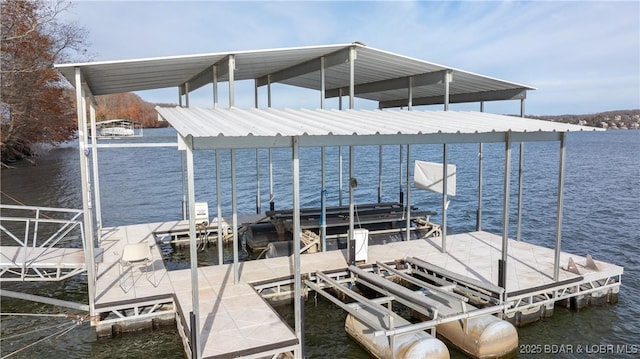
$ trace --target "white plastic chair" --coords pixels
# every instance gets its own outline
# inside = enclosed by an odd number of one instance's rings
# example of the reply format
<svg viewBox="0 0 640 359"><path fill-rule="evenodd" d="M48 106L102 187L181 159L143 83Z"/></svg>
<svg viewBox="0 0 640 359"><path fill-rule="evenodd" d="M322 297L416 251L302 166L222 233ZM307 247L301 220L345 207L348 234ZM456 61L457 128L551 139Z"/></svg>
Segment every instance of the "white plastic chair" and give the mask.
<svg viewBox="0 0 640 359"><path fill-rule="evenodd" d="M134 268L145 268L146 276L147 280L155 287L157 287L155 272L155 267L153 264L153 257L151 253L150 246L145 242L141 243L133 244L128 244L124 246L120 262L120 278L121 280L120 285L124 292L129 291L125 287L126 280L125 275L128 268L132 281L131 287L135 285ZM151 270L149 270L149 266L151 263Z"/></svg>

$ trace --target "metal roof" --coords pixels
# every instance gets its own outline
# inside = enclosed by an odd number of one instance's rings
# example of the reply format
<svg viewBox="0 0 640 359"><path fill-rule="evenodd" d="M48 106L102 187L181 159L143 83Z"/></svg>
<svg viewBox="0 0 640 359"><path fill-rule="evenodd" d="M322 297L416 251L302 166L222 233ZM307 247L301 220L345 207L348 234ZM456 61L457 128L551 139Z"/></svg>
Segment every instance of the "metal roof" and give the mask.
<svg viewBox="0 0 640 359"><path fill-rule="evenodd" d="M228 81L229 58L233 56L235 63L234 80L255 80L260 86L264 85L271 79L271 83L281 83L321 91L320 63L322 57L325 64L325 86L327 98L338 96L341 88L343 95L348 95L350 76L349 50L355 49L354 74L355 96L379 102L380 107L392 107L407 106L409 77L413 78L413 105L444 103L443 75L450 71L452 78L450 85L450 103L514 99L524 98L533 87L473 73L372 48L359 43L332 45L229 52L179 56L68 64L59 64L55 66L70 83L75 84L75 69L80 68L84 82L93 95L99 95L174 87L180 88L186 84L191 91L213 82L213 65L218 67L218 82Z"/></svg>
<svg viewBox="0 0 640 359"><path fill-rule="evenodd" d="M453 143L505 142L505 133L510 133L513 141L545 141L558 140L560 132L598 130L592 127L478 112L442 111L355 110L342 110L240 109L173 108L157 107L158 114L178 130L179 135L191 142L191 146L196 149L290 147L294 136L301 146L365 145Z"/></svg>

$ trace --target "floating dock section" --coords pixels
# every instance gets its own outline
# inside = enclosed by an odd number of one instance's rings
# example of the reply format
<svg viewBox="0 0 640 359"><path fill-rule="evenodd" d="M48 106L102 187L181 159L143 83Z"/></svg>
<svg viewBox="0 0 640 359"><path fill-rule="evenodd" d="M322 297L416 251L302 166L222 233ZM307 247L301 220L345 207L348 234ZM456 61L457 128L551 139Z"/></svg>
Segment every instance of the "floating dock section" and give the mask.
<svg viewBox="0 0 640 359"><path fill-rule="evenodd" d="M361 294L342 306L349 314L344 329L374 355L387 358L404 353L428 353L445 358L448 354L445 344L452 345L472 356L481 358L501 355L517 348L517 336L514 326L524 314L533 312L540 318L541 309L571 302L573 298L602 298L614 301L617 295L623 269L615 265L591 259L597 269L587 266L587 257L562 253L563 264L571 259L580 274L565 266L561 272L561 281L555 282L551 277L553 250L510 239L510 265L506 291L497 286L497 261L491 260L500 254L502 238L486 231L449 235L449 253L441 253L439 237L369 246L368 263L350 267L346 261L346 249L302 255L300 268L306 279L306 289L325 293L348 290L347 283L379 293L371 299ZM109 228L104 232L102 261L97 264L96 309L98 313L96 324L99 335L108 336L131 330L147 329L174 322L183 340L187 357L191 357L192 334L190 329L191 289L189 269L168 271L163 263L160 247L155 241L161 234L182 229L182 221ZM294 331L282 320L269 303L291 299L293 292L291 256L241 262L238 281L234 283L233 264L198 267L200 302L201 339L203 358L271 356L291 352L298 344ZM152 247L153 261L149 267L133 269L133 273L121 273L118 268L123 245L145 241ZM389 304L396 301L409 308L418 323L388 309ZM121 286L123 275L134 278L132 285ZM146 275L148 270L155 270L155 284ZM329 293L335 304L345 303Z"/></svg>

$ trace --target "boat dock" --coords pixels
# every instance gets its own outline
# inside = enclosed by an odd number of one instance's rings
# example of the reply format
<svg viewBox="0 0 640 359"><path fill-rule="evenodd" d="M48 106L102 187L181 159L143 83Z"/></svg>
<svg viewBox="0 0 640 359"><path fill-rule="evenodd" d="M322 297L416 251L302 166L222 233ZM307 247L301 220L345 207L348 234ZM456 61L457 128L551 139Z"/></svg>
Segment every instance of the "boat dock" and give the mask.
<svg viewBox="0 0 640 359"><path fill-rule="evenodd" d="M157 234L180 228L183 224L179 222L162 223L127 226L106 229L102 239L104 254L101 262L97 263L96 310L101 319L97 324L98 334L107 335L121 331L154 326L154 320L175 321L185 346L185 352L190 356L191 273L189 269L166 271L159 248L155 241ZM243 262L239 265L239 280L234 284L233 264L199 267L200 321L202 326L200 334L203 358L247 356L252 357L291 352L298 343L295 333L269 305L268 300L292 296L291 285L294 272L290 256ZM533 307L537 313L559 301L582 297L609 297L617 295L623 267L595 260L596 269L587 265L588 258L562 252L560 261L564 264L559 282L553 280L553 256L554 250L510 239L509 263L504 318L515 322L515 318L531 312ZM459 284L459 293L480 293L487 294L487 304L497 304L501 302L499 297L491 297L491 291L498 291L498 265L502 242L501 236L480 231L451 235L448 239L448 253L441 253L441 237L436 237L369 246L368 261L359 266L370 269L375 263L404 263L414 273L421 271L424 278L429 278L443 288ZM301 255L300 270L304 277L314 279L319 272L337 278L349 275L346 249ZM142 241L152 247L153 259L152 268L134 268L132 273L119 273L123 245ZM150 270L155 271L155 277L147 275ZM576 268L569 268L570 258Z"/></svg>
<svg viewBox="0 0 640 359"><path fill-rule="evenodd" d="M598 130L590 127L525 118L525 99L533 87L415 59L353 42L348 44L233 52L106 62L55 65L58 71L75 87L76 94L82 206L82 223L90 312L99 335L175 320L189 358L260 357L282 353L304 358L303 294L313 289L350 314L347 332L378 357L396 357L396 353L437 351L440 357L449 357L436 332L473 357L496 357L517 349L517 333L493 352L490 338L481 349L468 334L480 326L485 329L497 322L503 330L551 315L554 305L578 307L597 301L617 302L623 267L562 251L562 232L567 132ZM182 194L183 221L107 228L103 226L98 152L108 148L168 147L181 151ZM95 95L172 87L179 89L178 107L155 107L160 119L167 121L177 132L176 143L100 143L97 136L89 141L89 125L96 134ZM550 142L558 145L558 186L547 189L557 200L555 207L555 231L553 250L520 240L523 226L524 144L530 142ZM273 224L278 238L291 238L289 256L241 262L239 256L243 224L265 218L261 180L268 172L269 212L275 210L275 197L287 208ZM271 83L280 83L318 91L318 110L271 108ZM474 232L448 234L449 195L477 196ZM416 211L415 189L438 193L439 223L428 232L436 237L416 238ZM491 201L483 196L485 175L483 145L503 144L502 187ZM355 193L363 187L378 191L377 204L393 200L398 193L396 214L387 219L360 217ZM170 243L178 236L188 236L190 269L167 271L157 242ZM217 236L218 263L223 263L223 235L232 243L233 263L203 266L198 261L199 244L214 232ZM457 170L447 156L453 145L478 144L469 156L477 159L477 175ZM241 109L235 105L235 81L253 81L255 108ZM357 228L361 219L375 230L404 232L404 241L375 245L369 241L369 228ZM520 117L484 113L485 101L518 100ZM213 108L188 107L190 93L207 84L213 85ZM284 323L265 301L293 301L294 329ZM483 230L483 205L502 201L502 211L485 213L492 222L501 224L500 236ZM215 172L215 200L197 179L196 168L204 166ZM395 301L413 310L422 321L414 325L392 311ZM517 200L512 201L512 149L519 144ZM238 196L255 196L255 219L242 219L248 205L239 206ZM346 250L329 250L324 240L332 235L346 240ZM420 147L441 148L442 163L431 163ZM219 82L227 82L229 92L227 109L218 105ZM449 104L478 102L480 111L450 111ZM245 150L255 151L255 171L237 155ZM371 300L351 289L363 285L380 294ZM376 102L375 110L355 109L355 98ZM285 168L274 166L273 151L286 151ZM216 203L216 217L229 216L215 225L208 214L208 203ZM195 153L215 152L215 168ZM442 111L414 110L414 106L443 104ZM319 218L306 212L302 206L320 204ZM379 158L366 161L357 152L364 147ZM329 293L334 290L357 301L348 304ZM385 164L383 146L399 155ZM510 224L511 202L517 202L517 220ZM266 109L259 99L259 88L267 88ZM341 208L337 218L326 207L337 203ZM308 151L317 151L316 161L300 155ZM303 254L304 250L321 243L319 252ZM457 176L464 176L465 187L456 189ZM327 159L328 148L336 149L337 158ZM255 190L247 186L246 179L255 176ZM13 241L25 246L28 242L17 235ZM510 227L515 227L515 239L509 237ZM328 189L338 196L328 201ZM313 226L321 233L310 233L308 226ZM158 206L167 206L158 195ZM409 334L419 340L407 342ZM268 154L268 164L259 160ZM277 180L286 175L291 182ZM421 334L428 329L432 338Z"/></svg>

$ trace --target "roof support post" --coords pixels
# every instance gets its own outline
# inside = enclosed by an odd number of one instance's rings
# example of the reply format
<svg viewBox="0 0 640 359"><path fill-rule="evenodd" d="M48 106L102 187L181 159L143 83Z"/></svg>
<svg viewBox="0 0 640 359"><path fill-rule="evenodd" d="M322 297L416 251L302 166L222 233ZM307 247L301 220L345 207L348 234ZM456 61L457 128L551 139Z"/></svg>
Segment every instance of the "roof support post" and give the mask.
<svg viewBox="0 0 640 359"><path fill-rule="evenodd" d="M320 91L321 95L320 98L320 109L324 109L325 105L325 93L326 89L325 78L325 58L324 56L320 58Z"/></svg>
<svg viewBox="0 0 640 359"><path fill-rule="evenodd" d="M349 146L349 229L347 245L347 252L348 264L351 265L355 264L355 245L354 230L355 202L355 188L357 185L357 181L354 175L354 150L353 146Z"/></svg>
<svg viewBox="0 0 640 359"><path fill-rule="evenodd" d="M256 163L256 213L259 214L261 213L261 200L260 196L261 192L260 179L260 168L259 149L257 148L255 149Z"/></svg>
<svg viewBox="0 0 640 359"><path fill-rule="evenodd" d="M257 80L254 80L254 106L256 109L259 108L258 97L258 85Z"/></svg>
<svg viewBox="0 0 640 359"><path fill-rule="evenodd" d="M268 162L269 160L269 192L270 190L269 205L270 211L274 211L275 209L274 196L273 175L273 169L272 152L272 148L269 148L268 157L269 157Z"/></svg>
<svg viewBox="0 0 640 359"><path fill-rule="evenodd" d="M520 117L525 117L525 102L526 98L521 98L520 101ZM526 95L526 92L525 93Z"/></svg>
<svg viewBox="0 0 640 359"><path fill-rule="evenodd" d="M213 107L215 110L218 106L218 76L217 65L213 65L212 67L213 81Z"/></svg>
<svg viewBox="0 0 640 359"><path fill-rule="evenodd" d="M413 102L413 78L412 76L408 78L408 110L410 111L412 110Z"/></svg>
<svg viewBox="0 0 640 359"><path fill-rule="evenodd" d="M343 163L342 146L338 146L338 162L339 190L339 206L343 206Z"/></svg>
<svg viewBox="0 0 640 359"><path fill-rule="evenodd" d="M499 262L499 272L498 285L506 290L507 274L508 241L509 229L509 204L510 182L511 158L511 131L506 133L505 144L504 182L503 199L503 223L502 246L501 259Z"/></svg>
<svg viewBox="0 0 640 359"><path fill-rule="evenodd" d="M561 252L561 234L563 214L564 185L565 169L566 143L566 132L560 132L560 150L559 167L558 190L557 216L556 223L556 238L554 262L554 270L553 277L554 281L558 281L559 279L560 256Z"/></svg>
<svg viewBox="0 0 640 359"><path fill-rule="evenodd" d="M255 150L256 174L256 212L257 214L261 213L261 197L260 199L261 194L260 179L259 150L257 147ZM258 82L259 81L255 80L254 94L255 106L256 110L259 106L258 101Z"/></svg>
<svg viewBox="0 0 640 359"><path fill-rule="evenodd" d="M294 284L294 310L295 332L298 342L298 348L294 354L296 358L304 358L303 350L304 346L303 333L303 304L301 290L301 274L300 241L301 237L300 218L300 197L299 152L298 136L292 138L292 154L293 210L293 252Z"/></svg>
<svg viewBox="0 0 640 359"><path fill-rule="evenodd" d="M189 84L187 83L184 84L185 100L185 104L188 109L190 107L189 98Z"/></svg>
<svg viewBox="0 0 640 359"><path fill-rule="evenodd" d="M101 240L102 219L101 208L101 198L99 182L98 150L97 143L97 139L96 112L95 105L92 100L89 103L92 140L91 142L92 148L91 152L92 152L93 179L94 189L94 203L96 222L96 233L98 244Z"/></svg>
<svg viewBox="0 0 640 359"><path fill-rule="evenodd" d="M443 146L443 183L442 206L442 222L441 226L442 248L442 252L445 253L447 252L446 246L447 234L447 222L448 198L447 194L448 188L448 169L447 146L446 142Z"/></svg>
<svg viewBox="0 0 640 359"><path fill-rule="evenodd" d="M444 87L445 85L444 94L444 111L448 111L449 109L450 97L450 83L452 80L452 71L448 69L444 75Z"/></svg>
<svg viewBox="0 0 640 359"><path fill-rule="evenodd" d="M349 72L350 76L349 81L349 109L354 109L355 87L355 68L356 52L356 48L352 45L349 52L349 67L350 65Z"/></svg>
<svg viewBox="0 0 640 359"><path fill-rule="evenodd" d="M321 247L321 251L327 251L326 234L327 225L326 220L326 188L326 175L325 171L326 167L326 149L323 145L321 148L321 217L320 219L321 223L320 227Z"/></svg>
<svg viewBox="0 0 640 359"><path fill-rule="evenodd" d="M83 210L84 240L84 257L87 266L89 311L92 318L95 314L95 276L94 267L95 259L93 250L95 245L94 240L93 223L91 203L91 192L88 171L88 159L89 149L87 143L86 108L84 104L85 100L83 96L82 76L82 72L80 68L76 66L75 71L76 105L77 115L80 168Z"/></svg>
<svg viewBox="0 0 640 359"><path fill-rule="evenodd" d="M233 55L229 55L228 58L228 70L229 92L229 108L235 107L234 73L235 71L235 56Z"/></svg>
<svg viewBox="0 0 640 359"><path fill-rule="evenodd" d="M517 223L516 240L521 241L522 214L523 202L523 187L524 165L524 142L520 142L519 151L519 165L518 186Z"/></svg>
<svg viewBox="0 0 640 359"><path fill-rule="evenodd" d="M399 177L399 202L402 206L404 203L404 195L402 183L403 179L403 175L402 171L403 167L403 145L399 145L399 156L398 161L399 165L399 169L398 173Z"/></svg>
<svg viewBox="0 0 640 359"><path fill-rule="evenodd" d="M231 149L231 169L232 193L231 191L232 199L232 214L233 248L233 262L234 280L234 284L238 284L240 275L239 273L238 244L238 229L237 206L237 184L236 180L237 176L236 169L236 149Z"/></svg>
<svg viewBox="0 0 640 359"><path fill-rule="evenodd" d="M224 228L222 224L222 201L221 197L220 168L220 149L216 149L215 152L216 181L216 194L217 216L218 225L217 234L218 260L218 264L221 265L224 263L223 248L223 236L222 232Z"/></svg>
<svg viewBox="0 0 640 359"><path fill-rule="evenodd" d="M483 143L479 143L478 162L478 201L476 213L476 231L482 231L482 211L483 189ZM484 103L482 100L480 103L480 112L484 112Z"/></svg>
<svg viewBox="0 0 640 359"><path fill-rule="evenodd" d="M382 203L382 193L383 183L382 179L383 171L382 167L383 161L383 149L382 145L379 145L378 152L378 157L379 162L378 167L378 203Z"/></svg>
<svg viewBox="0 0 640 359"><path fill-rule="evenodd" d="M407 203L406 208L407 208L406 215L406 236L405 240L407 241L411 239L411 198L410 175L410 153L411 145L407 143L407 149L406 160L407 164L406 169L406 186L407 190L406 203Z"/></svg>
<svg viewBox="0 0 640 359"><path fill-rule="evenodd" d="M339 103L339 110L343 110L343 102L342 104L343 98L342 100L343 95L342 88L340 88L339 91L338 101Z"/></svg>
<svg viewBox="0 0 640 359"><path fill-rule="evenodd" d="M194 165L193 150L192 148L193 138L189 135L184 141L186 149L187 175L188 189L189 215L190 256L191 274L192 310L193 314L191 332L196 334L191 336L193 341L191 344L193 353L195 351L197 359L201 358L200 341L200 325L198 271L197 248L196 220L195 217L195 186Z"/></svg>
<svg viewBox="0 0 640 359"><path fill-rule="evenodd" d="M271 75L268 75L267 78L267 97L268 105L267 103L268 108L271 108L272 106L272 102L271 83Z"/></svg>
<svg viewBox="0 0 640 359"><path fill-rule="evenodd" d="M183 91L182 86L178 86L178 103L179 107L183 107L182 97Z"/></svg>
<svg viewBox="0 0 640 359"><path fill-rule="evenodd" d="M483 143L479 143L478 156L478 201L476 213L476 231L482 231L482 212L483 190Z"/></svg>

